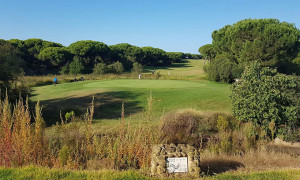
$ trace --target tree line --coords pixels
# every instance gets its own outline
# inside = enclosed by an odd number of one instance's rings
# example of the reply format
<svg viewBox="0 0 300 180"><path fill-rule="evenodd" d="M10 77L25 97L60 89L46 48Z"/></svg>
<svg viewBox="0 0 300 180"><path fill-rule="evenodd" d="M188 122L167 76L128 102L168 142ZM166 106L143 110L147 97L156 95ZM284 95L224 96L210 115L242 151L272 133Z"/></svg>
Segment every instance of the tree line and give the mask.
<svg viewBox="0 0 300 180"><path fill-rule="evenodd" d="M300 30L293 24L285 22L281 22L276 19L247 19L238 22L232 25L227 25L220 29L213 32L212 35L212 44L207 44L199 48L199 52L207 59L212 62L205 66L205 69L210 79L215 81L230 82L235 78L239 78L247 65L254 61L258 61L262 66L276 68L280 73L289 74L300 74Z"/></svg>
<svg viewBox="0 0 300 180"><path fill-rule="evenodd" d="M109 46L101 42L89 40L84 40L75 42L66 47L59 43L38 39L28 39L26 40L13 39L9 40L0 40L0 49L5 49L6 52L12 55L10 59L14 56L14 60L12 61L6 59L5 62L12 63L19 66L26 75L36 75L55 74L59 73L64 74L73 74L98 72L105 73L119 73L125 71L129 71L133 68L133 64L136 63L142 66L164 66L169 65L174 62L181 62L181 59L188 58L201 58L200 54L187 54L179 52L166 52L162 49L151 47L139 47L125 43ZM99 72L99 68L103 68ZM13 62L14 61L18 61L18 63Z"/></svg>
<svg viewBox="0 0 300 180"><path fill-rule="evenodd" d="M208 62L203 66L210 80L222 82L233 82L231 98L232 100L232 111L235 118L242 122L250 122L256 127L262 128L261 132L254 130L257 137L260 132L265 133L273 139L275 135L282 135L285 140L299 140L300 115L300 83L299 79L300 69L300 30L293 24L285 22L281 22L276 19L247 19L238 22L232 25L227 25L220 29L212 32L212 44L207 44L199 48L199 51Z"/></svg>

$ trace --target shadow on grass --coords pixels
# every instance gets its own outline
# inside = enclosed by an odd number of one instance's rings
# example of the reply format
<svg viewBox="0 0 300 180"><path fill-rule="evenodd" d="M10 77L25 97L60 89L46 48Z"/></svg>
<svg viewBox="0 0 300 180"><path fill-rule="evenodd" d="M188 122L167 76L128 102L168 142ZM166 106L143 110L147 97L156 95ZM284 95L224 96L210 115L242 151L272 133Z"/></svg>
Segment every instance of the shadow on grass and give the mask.
<svg viewBox="0 0 300 180"><path fill-rule="evenodd" d="M67 111L68 112L74 111L77 116L83 115L91 104L94 95L94 119L117 119L121 117L121 113L122 103L124 100L125 112L125 116L129 116L131 114L141 111L143 108L138 105L141 102L137 101L134 101L140 94L127 91L113 91L109 92L99 93L82 97L78 97L74 96L70 97L46 100L40 102L43 108L42 110L43 116L48 126L55 124L56 122L60 122L60 111L63 117Z"/></svg>
<svg viewBox="0 0 300 180"><path fill-rule="evenodd" d="M205 175L214 175L228 171L232 170L236 170L241 167L243 167L245 166L241 163L236 161L221 159L209 159L211 160L207 160L201 161L200 167L201 165L201 171L205 173Z"/></svg>
<svg viewBox="0 0 300 180"><path fill-rule="evenodd" d="M182 62L180 63L176 63L172 64L169 66L164 66L160 67L150 66L144 67L144 73L151 73L155 68L157 71L162 70L167 70L173 68L178 68L189 67L193 67L187 64L190 63L186 60L182 60Z"/></svg>

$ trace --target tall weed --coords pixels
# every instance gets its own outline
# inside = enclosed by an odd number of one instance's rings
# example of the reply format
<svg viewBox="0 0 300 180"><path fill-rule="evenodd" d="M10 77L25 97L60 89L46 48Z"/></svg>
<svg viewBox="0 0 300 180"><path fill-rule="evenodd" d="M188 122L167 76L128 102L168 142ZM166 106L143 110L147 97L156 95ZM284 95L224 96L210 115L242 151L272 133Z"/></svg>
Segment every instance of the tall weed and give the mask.
<svg viewBox="0 0 300 180"><path fill-rule="evenodd" d="M0 100L0 136L2 137L0 140L0 166L20 166L32 164L40 165L44 165L51 166L50 160L50 155L48 152L48 145L44 137L43 119L41 115L41 109L38 103L35 110L36 114L34 125L31 122L31 117L28 108L28 98L24 106L22 98L19 98L19 101L12 107L8 100L8 95L5 99L2 103Z"/></svg>

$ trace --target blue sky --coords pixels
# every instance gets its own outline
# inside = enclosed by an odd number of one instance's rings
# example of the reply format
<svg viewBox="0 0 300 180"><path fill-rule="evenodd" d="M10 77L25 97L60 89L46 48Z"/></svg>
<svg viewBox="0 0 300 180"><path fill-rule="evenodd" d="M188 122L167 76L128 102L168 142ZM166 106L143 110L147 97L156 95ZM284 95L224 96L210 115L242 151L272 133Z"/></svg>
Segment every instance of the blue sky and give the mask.
<svg viewBox="0 0 300 180"><path fill-rule="evenodd" d="M79 40L94 40L103 42L109 45L121 43L128 43L139 46L152 46L168 51L198 53L198 48L203 45L212 42L211 33L215 30L219 29L226 25L234 23L240 20L250 18L254 19L261 18L274 18L293 23L300 29L300 0L253 0L249 1L243 0L135 0L51 0L0 0L1 7L0 14L1 22L0 39L19 39L38 38L61 43L66 46Z"/></svg>

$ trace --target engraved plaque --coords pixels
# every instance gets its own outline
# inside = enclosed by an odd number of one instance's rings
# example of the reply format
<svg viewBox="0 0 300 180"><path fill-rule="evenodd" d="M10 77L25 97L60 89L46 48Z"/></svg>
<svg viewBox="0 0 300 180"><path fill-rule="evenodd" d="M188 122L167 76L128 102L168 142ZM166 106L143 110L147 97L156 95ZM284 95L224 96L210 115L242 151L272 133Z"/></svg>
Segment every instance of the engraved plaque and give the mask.
<svg viewBox="0 0 300 180"><path fill-rule="evenodd" d="M176 158L177 157L173 158L168 158L166 159L167 167L167 171L170 173L184 173L188 172L188 164L187 157L180 157Z"/></svg>

